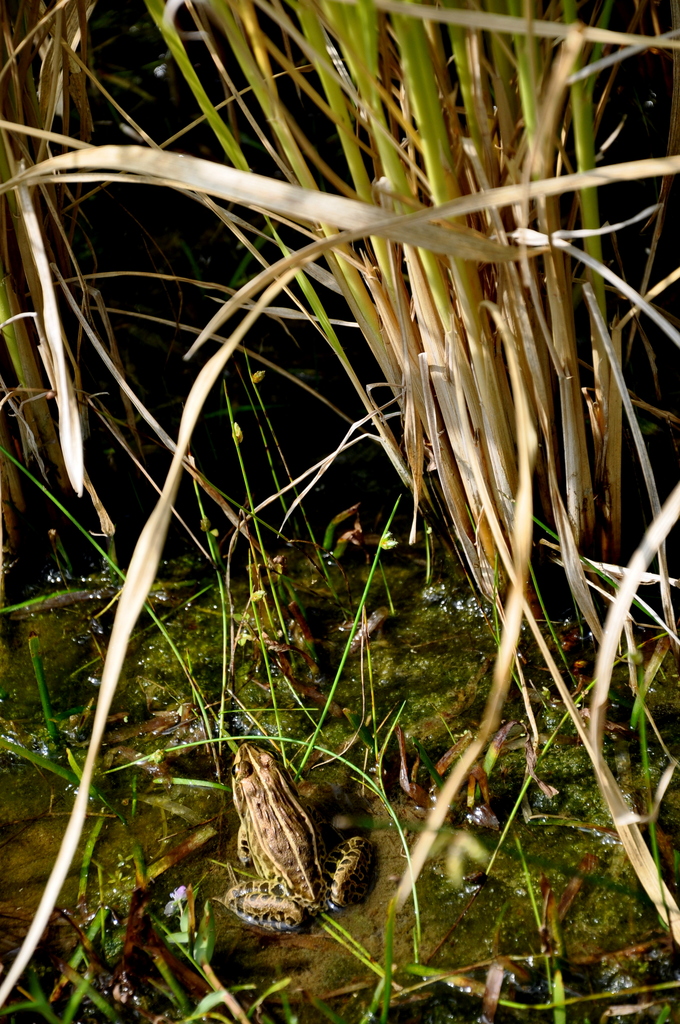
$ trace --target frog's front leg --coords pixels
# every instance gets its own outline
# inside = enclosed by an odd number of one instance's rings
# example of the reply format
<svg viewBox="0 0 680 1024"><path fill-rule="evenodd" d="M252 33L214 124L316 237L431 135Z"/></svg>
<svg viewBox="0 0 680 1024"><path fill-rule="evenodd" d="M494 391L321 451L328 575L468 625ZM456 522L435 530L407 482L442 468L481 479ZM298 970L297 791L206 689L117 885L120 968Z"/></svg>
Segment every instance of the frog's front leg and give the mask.
<svg viewBox="0 0 680 1024"><path fill-rule="evenodd" d="M284 885L274 880L257 880L247 879L242 882L234 884L228 889L222 902L241 919L244 923L275 931L291 931L300 928L305 918L305 909L301 904L293 899Z"/></svg>
<svg viewBox="0 0 680 1024"><path fill-rule="evenodd" d="M334 848L326 861L325 869L330 878L329 901L333 906L342 907L359 902L365 897L370 883L374 852L373 844L367 838L356 836L344 841Z"/></svg>
<svg viewBox="0 0 680 1024"><path fill-rule="evenodd" d="M245 866L249 866L252 862L250 847L247 836L247 832L244 826L240 825L237 836L237 854L239 859Z"/></svg>

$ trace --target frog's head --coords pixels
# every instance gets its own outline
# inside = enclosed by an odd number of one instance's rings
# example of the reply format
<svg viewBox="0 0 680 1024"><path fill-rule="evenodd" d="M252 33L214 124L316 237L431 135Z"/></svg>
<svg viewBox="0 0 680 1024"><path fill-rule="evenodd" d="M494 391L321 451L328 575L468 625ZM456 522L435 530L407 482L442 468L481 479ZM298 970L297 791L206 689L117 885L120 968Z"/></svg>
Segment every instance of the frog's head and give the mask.
<svg viewBox="0 0 680 1024"><path fill-rule="evenodd" d="M234 801L239 813L248 802L258 798L266 800L278 792L291 786L289 776L277 758L269 751L253 744L244 742L240 746L236 754L232 769Z"/></svg>

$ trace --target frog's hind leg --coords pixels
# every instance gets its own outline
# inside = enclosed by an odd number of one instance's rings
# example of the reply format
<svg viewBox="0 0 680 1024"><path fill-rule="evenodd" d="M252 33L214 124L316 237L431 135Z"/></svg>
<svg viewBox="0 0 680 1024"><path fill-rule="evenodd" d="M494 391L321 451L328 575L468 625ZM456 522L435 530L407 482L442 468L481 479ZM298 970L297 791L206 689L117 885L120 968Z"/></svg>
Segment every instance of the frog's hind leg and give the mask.
<svg viewBox="0 0 680 1024"><path fill-rule="evenodd" d="M344 841L332 850L325 863L325 871L329 877L329 903L337 907L344 907L361 901L365 896L369 887L374 854L373 844L367 838L356 836Z"/></svg>
<svg viewBox="0 0 680 1024"><path fill-rule="evenodd" d="M304 922L306 915L305 908L292 899L281 884L275 881L265 880L258 882L248 880L235 884L230 887L221 902L247 924L274 931L291 931L298 930Z"/></svg>

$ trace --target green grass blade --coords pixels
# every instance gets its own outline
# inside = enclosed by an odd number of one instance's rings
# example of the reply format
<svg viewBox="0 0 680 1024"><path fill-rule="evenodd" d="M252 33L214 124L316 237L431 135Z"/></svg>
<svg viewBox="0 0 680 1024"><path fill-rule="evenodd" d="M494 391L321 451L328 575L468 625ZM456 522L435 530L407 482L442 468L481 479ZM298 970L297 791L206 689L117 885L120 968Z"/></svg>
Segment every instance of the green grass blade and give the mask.
<svg viewBox="0 0 680 1024"><path fill-rule="evenodd" d="M40 647L40 637L32 632L29 636L29 651L32 662L42 707L43 715L48 734L53 741L59 737L59 731L54 718L50 696L44 672L44 667Z"/></svg>

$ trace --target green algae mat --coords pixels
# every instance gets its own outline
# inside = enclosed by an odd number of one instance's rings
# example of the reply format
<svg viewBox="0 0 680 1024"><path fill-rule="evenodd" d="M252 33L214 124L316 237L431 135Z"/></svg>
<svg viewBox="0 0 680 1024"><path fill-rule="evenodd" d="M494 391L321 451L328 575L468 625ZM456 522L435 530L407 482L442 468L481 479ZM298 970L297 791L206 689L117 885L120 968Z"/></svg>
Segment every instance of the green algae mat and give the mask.
<svg viewBox="0 0 680 1024"><path fill-rule="evenodd" d="M634 1013L663 1021L675 1012L674 957L668 932L635 878L595 784L588 758L528 638L522 650L523 678L514 682L500 729L450 809L411 897L397 911L393 898L437 793L479 725L493 672L495 623L450 562L429 564L398 544L386 551L366 593L372 559L357 551L331 566L292 546L279 554L273 591L254 565L232 566L230 600L194 558L167 562L149 600L156 619L140 618L108 726L81 846L22 991L27 998L6 1008L18 1019L67 1020L76 1005L79 1019L227 1019L364 1021L589 1020ZM66 825L86 745L117 591L116 581L99 575L53 582L0 619L2 682L0 821L5 885L1 907L4 956L9 958L26 931ZM291 931L243 921L222 902L231 885L258 874L239 861L239 817L233 798L232 758L244 736L286 761L293 793L317 824L329 849L352 836L367 837L375 854L369 890L360 901L341 910L322 907ZM643 811L661 779L667 757L650 724L642 729L623 668L613 685L607 724L606 756L634 810ZM574 623L553 624L553 644L574 694L586 694L592 674L593 649ZM680 804L672 779L650 834L670 890L675 884ZM675 673L665 661L646 697L650 717L672 755L678 702ZM334 692L314 748L307 747L332 687ZM51 704L49 718L35 677L38 663ZM366 595L363 624L350 636L361 594ZM284 613L286 639L274 630L277 603Z"/></svg>

